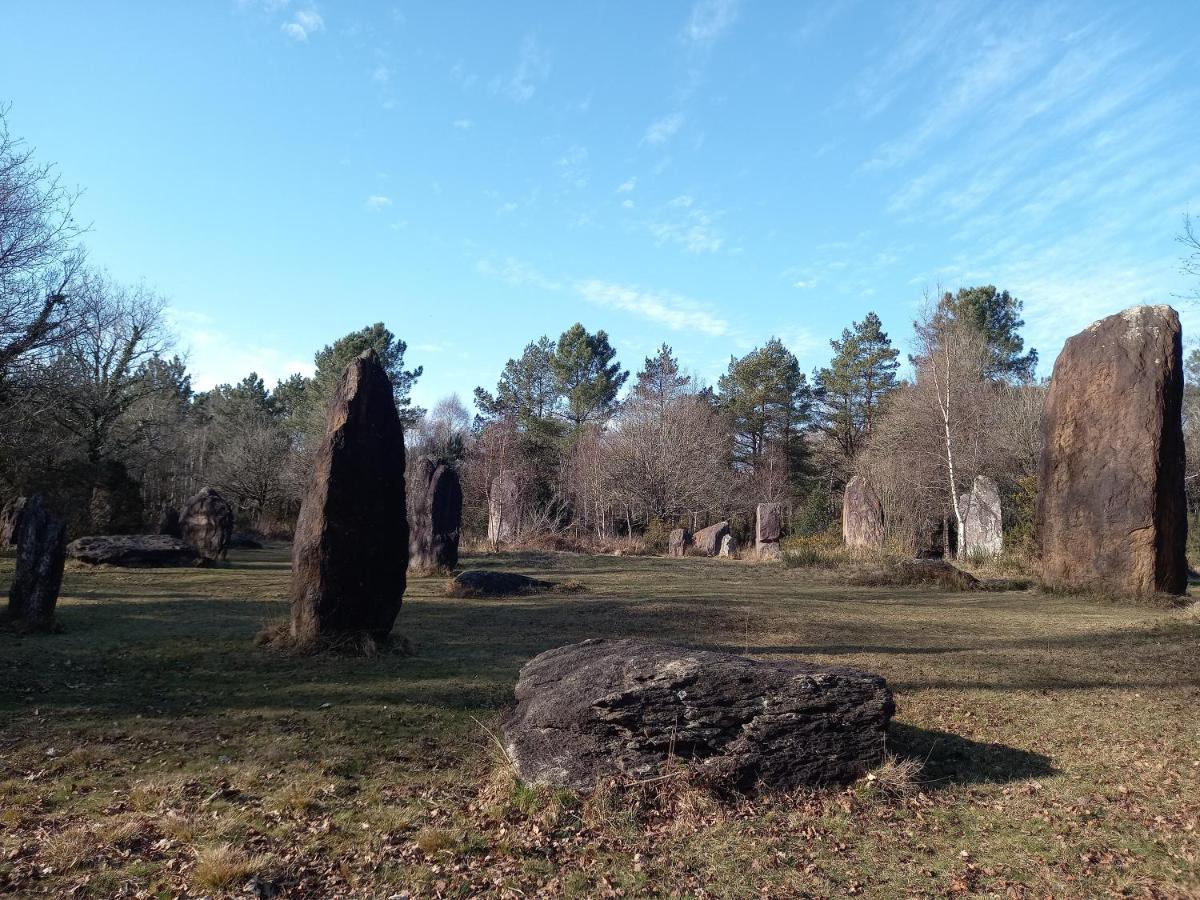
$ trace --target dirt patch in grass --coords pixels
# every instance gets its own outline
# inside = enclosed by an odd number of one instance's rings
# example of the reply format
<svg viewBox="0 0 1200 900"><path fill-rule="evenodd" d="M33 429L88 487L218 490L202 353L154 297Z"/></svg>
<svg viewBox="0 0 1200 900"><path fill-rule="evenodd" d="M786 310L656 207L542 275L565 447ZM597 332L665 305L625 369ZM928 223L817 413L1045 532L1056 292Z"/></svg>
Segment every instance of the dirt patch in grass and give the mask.
<svg viewBox="0 0 1200 900"><path fill-rule="evenodd" d="M213 569L69 571L59 611L63 634L0 637L0 895L251 897L245 887L282 897L411 896L835 896L1186 897L1200 893L1200 740L1194 713L1200 694L1200 615L1192 609L1166 609L1054 594L848 585L844 569L732 566L716 560L529 553L470 558L464 563L588 585L579 595L539 594L496 601L444 597L439 579L413 579L396 627L411 643L411 653L280 655L253 646L262 623L286 617L287 548L231 552L231 565ZM643 636L770 659L795 658L870 669L886 676L899 704L886 765L855 785L748 799L718 797L674 774L656 785L610 787L586 797L519 785L498 762L494 734L522 663L543 650L586 637ZM0 592L7 589L13 561L0 557Z"/></svg>

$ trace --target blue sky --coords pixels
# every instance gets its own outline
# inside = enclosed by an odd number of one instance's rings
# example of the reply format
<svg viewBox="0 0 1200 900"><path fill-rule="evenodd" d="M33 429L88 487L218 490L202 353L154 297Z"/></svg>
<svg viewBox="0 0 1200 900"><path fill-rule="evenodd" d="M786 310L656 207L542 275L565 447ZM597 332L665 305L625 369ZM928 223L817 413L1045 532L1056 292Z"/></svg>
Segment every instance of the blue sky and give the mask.
<svg viewBox="0 0 1200 900"><path fill-rule="evenodd" d="M1026 301L1027 342L1040 349L1046 374L1064 338L1101 316L1138 302L1174 302L1198 326L1200 316L1172 295L1187 292L1175 239L1185 209L1200 212L1200 11L1193 2L1023 4L827 2L362 3L274 0L180 3L47 3L6 3L0 43L0 100L10 103L9 126L85 191L79 206L93 259L127 280L145 279L169 298L175 330L201 388L256 370L269 380L310 368L313 351L351 329L382 319L409 344L409 363L425 365L417 402L494 383L504 362L542 332L555 336L575 321L606 330L631 371L664 339L692 371L712 383L730 358L778 334L809 370L828 360L828 339L873 308L902 344L925 289L995 282Z"/></svg>

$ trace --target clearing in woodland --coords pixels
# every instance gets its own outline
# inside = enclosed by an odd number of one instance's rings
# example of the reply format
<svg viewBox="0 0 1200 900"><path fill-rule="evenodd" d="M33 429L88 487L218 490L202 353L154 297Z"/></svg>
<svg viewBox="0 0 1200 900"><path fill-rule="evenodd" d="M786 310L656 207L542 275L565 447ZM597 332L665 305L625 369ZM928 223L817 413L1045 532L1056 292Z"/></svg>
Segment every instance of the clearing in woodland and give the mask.
<svg viewBox="0 0 1200 900"><path fill-rule="evenodd" d="M59 610L62 634L0 640L0 891L23 896L475 896L843 896L961 895L1090 897L1104 894L1171 897L1200 895L1200 682L1197 608L1161 609L1025 591L952 594L913 588L848 586L838 573L712 560L518 554L465 558L463 567L494 567L580 583L582 591L504 599L448 599L444 579L412 579L396 629L408 646L370 656L282 656L254 645L257 631L286 614L287 547L277 544L261 551L234 551L228 568L139 571L69 567ZM749 800L720 800L682 778L579 797L516 785L493 738L522 664L541 650L587 637L643 636L770 659L792 657L862 667L885 675L896 696L890 764L855 785ZM14 562L0 559L0 590L7 590Z"/></svg>

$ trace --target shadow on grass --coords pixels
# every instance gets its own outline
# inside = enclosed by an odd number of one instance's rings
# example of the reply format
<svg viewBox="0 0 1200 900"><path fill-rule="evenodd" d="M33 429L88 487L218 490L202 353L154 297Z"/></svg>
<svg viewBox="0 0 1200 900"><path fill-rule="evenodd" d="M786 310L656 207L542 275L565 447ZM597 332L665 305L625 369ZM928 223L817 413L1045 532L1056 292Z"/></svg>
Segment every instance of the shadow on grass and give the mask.
<svg viewBox="0 0 1200 900"><path fill-rule="evenodd" d="M978 742L951 733L921 728L893 721L889 731L889 749L898 756L919 762L922 766L921 782L925 791L944 789L957 785L999 784L1054 775L1057 771L1049 757L1035 752L1022 750L997 743Z"/></svg>

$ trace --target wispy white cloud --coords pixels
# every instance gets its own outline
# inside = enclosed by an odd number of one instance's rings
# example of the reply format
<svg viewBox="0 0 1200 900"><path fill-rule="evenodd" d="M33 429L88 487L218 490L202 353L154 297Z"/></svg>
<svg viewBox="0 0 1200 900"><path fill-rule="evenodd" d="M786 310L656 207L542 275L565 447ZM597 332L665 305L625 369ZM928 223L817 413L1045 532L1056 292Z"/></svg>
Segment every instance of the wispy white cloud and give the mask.
<svg viewBox="0 0 1200 900"><path fill-rule="evenodd" d="M689 195L680 195L668 202L645 227L658 243L674 243L695 254L716 253L724 246L725 240L716 223L723 215L723 211L710 211L697 205L695 199Z"/></svg>
<svg viewBox="0 0 1200 900"><path fill-rule="evenodd" d="M523 38L519 53L517 65L510 77L494 79L492 86L494 93L502 93L514 102L524 103L532 99L540 85L548 79L551 68L550 58L533 33Z"/></svg>
<svg viewBox="0 0 1200 900"><path fill-rule="evenodd" d="M325 29L325 24L322 16L315 6L308 6L297 10L289 20L281 25L282 32L294 40L301 42L307 41L310 35L320 32Z"/></svg>
<svg viewBox="0 0 1200 900"><path fill-rule="evenodd" d="M639 287L592 279L576 282L575 289L580 296L594 304L624 311L657 323L665 325L673 330L692 330L715 336L723 336L730 332L730 325L703 303L685 296L669 292L647 290Z"/></svg>
<svg viewBox="0 0 1200 900"><path fill-rule="evenodd" d="M382 210L393 205L393 201L390 197L382 195L372 195L367 197L364 204L368 209L376 211Z"/></svg>
<svg viewBox="0 0 1200 900"><path fill-rule="evenodd" d="M392 75L390 68L385 65L379 65L372 71L372 80L377 83L386 85L390 82Z"/></svg>
<svg viewBox="0 0 1200 900"><path fill-rule="evenodd" d="M656 120L649 125L643 137L643 141L653 146L657 146L667 143L682 127L685 118L683 112L674 112Z"/></svg>
<svg viewBox="0 0 1200 900"><path fill-rule="evenodd" d="M708 44L714 41L729 29L737 19L739 10L739 0L698 0L693 5L683 33L686 40L698 44Z"/></svg>
<svg viewBox="0 0 1200 900"><path fill-rule="evenodd" d="M636 188L637 182L637 176L632 176L617 187L617 193L627 193L631 192Z"/></svg>
<svg viewBox="0 0 1200 900"><path fill-rule="evenodd" d="M476 263L476 270L481 274L501 281L512 286L522 287L530 286L549 291L558 291L563 287L563 283L546 275L530 264L512 257L497 258L490 256L479 259Z"/></svg>
<svg viewBox="0 0 1200 900"><path fill-rule="evenodd" d="M473 121L468 118L461 118L453 121L452 125L455 129L462 130L470 130L473 126Z"/></svg>
<svg viewBox="0 0 1200 900"><path fill-rule="evenodd" d="M275 347L253 342L243 342L219 328L212 317L207 314L176 307L167 307L167 320L178 335L194 388L198 390L208 390L219 384L236 382L253 371L259 375L269 387L295 373L311 375L313 371L312 363L292 357Z"/></svg>
<svg viewBox="0 0 1200 900"><path fill-rule="evenodd" d="M588 172L587 165L589 156L587 148L580 145L572 145L554 162L554 166L563 182L569 186L578 189L586 187L588 180Z"/></svg>

